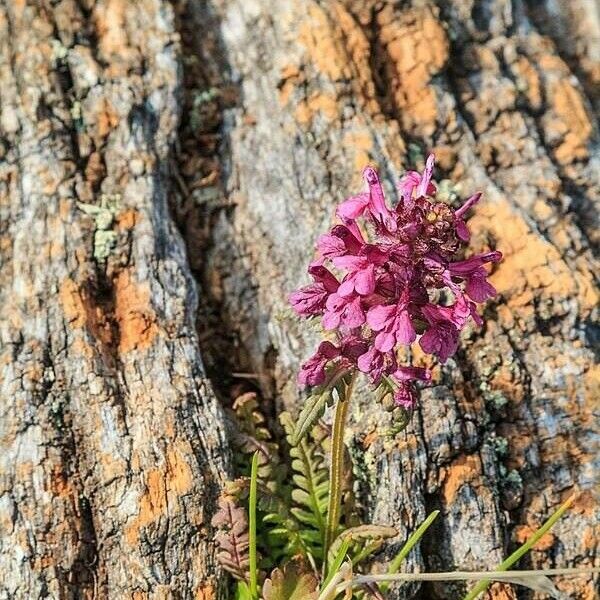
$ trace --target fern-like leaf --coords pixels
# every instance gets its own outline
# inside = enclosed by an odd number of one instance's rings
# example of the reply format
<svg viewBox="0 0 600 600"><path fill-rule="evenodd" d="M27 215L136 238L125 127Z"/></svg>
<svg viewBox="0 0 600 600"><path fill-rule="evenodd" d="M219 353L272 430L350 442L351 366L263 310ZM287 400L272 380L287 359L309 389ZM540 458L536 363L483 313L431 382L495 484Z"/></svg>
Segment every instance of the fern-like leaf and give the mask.
<svg viewBox="0 0 600 600"><path fill-rule="evenodd" d="M294 435L294 426L289 414L284 412L279 418L286 433L290 448L293 487L291 497L294 505L291 509L291 514L304 525L300 534L313 556L323 559L323 552L326 524L326 515L329 487L329 476L323 456L318 445L304 438L297 441Z"/></svg>
<svg viewBox="0 0 600 600"><path fill-rule="evenodd" d="M233 437L233 442L243 455L251 455L257 451L259 464L258 477L264 481L273 479L279 463L278 450L278 445L272 441L272 437L265 424L265 419L259 408L256 392L249 392L237 397L232 407L237 427ZM247 472L247 466L245 458L240 466L240 472Z"/></svg>
<svg viewBox="0 0 600 600"><path fill-rule="evenodd" d="M237 505L234 499L228 495L224 495L219 498L219 507L212 519L212 525L218 530L215 536L215 540L218 547L217 558L223 568L230 572L234 578L245 582L249 582L249 536L247 515L245 510Z"/></svg>
<svg viewBox="0 0 600 600"><path fill-rule="evenodd" d="M343 371L337 373L324 384L314 389L311 394L305 401L291 433L291 438L290 445L297 446L301 440L311 431L318 420L323 414L326 407L330 405L339 398L341 390L348 385L348 379L350 376L347 371Z"/></svg>
<svg viewBox="0 0 600 600"><path fill-rule="evenodd" d="M289 503L272 490L270 486L259 480L257 485L258 499L258 507L260 512L262 526L258 536L262 546L266 548L264 566L268 568L274 564L278 564L282 558L290 558L299 554L311 560L310 551L301 534L301 525L291 513ZM225 485L227 493L234 497L239 504L243 503L248 496L250 484L250 477L241 477Z"/></svg>

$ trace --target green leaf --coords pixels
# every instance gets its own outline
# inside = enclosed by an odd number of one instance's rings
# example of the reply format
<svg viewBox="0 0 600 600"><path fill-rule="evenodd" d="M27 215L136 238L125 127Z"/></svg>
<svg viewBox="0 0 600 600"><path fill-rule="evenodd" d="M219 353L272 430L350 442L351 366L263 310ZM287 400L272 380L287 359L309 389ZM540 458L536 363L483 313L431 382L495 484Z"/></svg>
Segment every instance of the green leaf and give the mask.
<svg viewBox="0 0 600 600"><path fill-rule="evenodd" d="M258 600L258 590L257 577L258 573L257 564L257 544L256 540L257 536L256 532L257 518L256 520L257 498L258 462L258 452L255 452L252 459L251 468L251 473L249 499L249 507L248 511L249 517L249 571L250 583L249 587L252 600Z"/></svg>
<svg viewBox="0 0 600 600"><path fill-rule="evenodd" d="M496 571L506 571L514 564L525 554L534 547L544 534L547 533L569 508L574 501L576 496L572 494L541 527L537 529L531 537L496 568ZM483 580L464 597L464 600L475 600L482 592L486 591L490 584L490 580Z"/></svg>
<svg viewBox="0 0 600 600"><path fill-rule="evenodd" d="M356 377L355 370L347 379L341 379L338 391L339 396L336 402L331 440L331 451L329 483L329 491L327 509L327 516L324 547L325 560L327 563L327 553L330 546L337 534L341 515L341 504L344 481L344 461L346 449L344 443L344 433L348 411Z"/></svg>
<svg viewBox="0 0 600 600"><path fill-rule="evenodd" d="M326 406L331 399L331 393L329 389L325 391L311 395L306 400L298 417L291 439L291 444L295 446L299 444L319 418L322 416Z"/></svg>
<svg viewBox="0 0 600 600"><path fill-rule="evenodd" d="M318 596L318 581L314 573L303 559L296 557L285 564L282 569L277 568L271 574L270 578L266 580L263 586L263 600L317 600Z"/></svg>
<svg viewBox="0 0 600 600"><path fill-rule="evenodd" d="M388 570L388 574L393 574L397 573L400 567L414 546L416 545L439 514L440 510L434 510L409 538L399 552L391 562ZM384 592L388 589L389 583L386 582L380 585L380 589Z"/></svg>
<svg viewBox="0 0 600 600"><path fill-rule="evenodd" d="M252 596L250 590L245 582L239 581L235 589L235 600L252 600Z"/></svg>
<svg viewBox="0 0 600 600"><path fill-rule="evenodd" d="M292 465L292 478L293 488L291 492L293 506L289 512L304 526L300 534L313 556L323 557L327 503L329 486L328 479L328 470L319 446L309 438L302 438L295 445L294 440L294 426L289 413L281 413L280 419L290 445L289 451Z"/></svg>
<svg viewBox="0 0 600 600"><path fill-rule="evenodd" d="M352 545L357 553L352 565L355 565L371 553L361 556L363 549L367 548L372 542L378 542L376 547L371 550L375 551L383 540L397 535L396 529L392 527L376 525L361 525L359 526L350 528L340 533L331 545L328 556L328 563L333 564L340 547L347 542Z"/></svg>
<svg viewBox="0 0 600 600"><path fill-rule="evenodd" d="M336 548L333 553L330 548L329 557L329 565L328 574L322 586L324 589L335 574L339 571L340 567L347 555L351 542L350 536L345 538Z"/></svg>

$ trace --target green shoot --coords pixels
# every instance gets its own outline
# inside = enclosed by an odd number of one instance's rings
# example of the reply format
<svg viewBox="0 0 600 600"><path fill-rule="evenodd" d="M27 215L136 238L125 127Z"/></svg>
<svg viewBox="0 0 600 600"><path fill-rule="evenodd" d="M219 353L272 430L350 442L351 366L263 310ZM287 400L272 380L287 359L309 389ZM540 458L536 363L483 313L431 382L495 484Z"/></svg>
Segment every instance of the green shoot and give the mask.
<svg viewBox="0 0 600 600"><path fill-rule="evenodd" d="M256 532L257 520L256 516L257 510L257 492L258 470L258 450L253 455L252 459L249 498L249 559L250 593L253 600L258 600L257 567L257 536Z"/></svg>
<svg viewBox="0 0 600 600"><path fill-rule="evenodd" d="M416 545L439 514L440 510L434 510L409 538L390 564L388 570L388 574L392 575L398 572L402 564L414 546ZM384 582L379 586L382 592L387 591L390 582Z"/></svg>
<svg viewBox="0 0 600 600"><path fill-rule="evenodd" d="M569 508L575 500L575 494L568 498L544 524L534 532L532 536L496 568L496 571L506 571L513 565L534 546L542 537L546 533L547 533ZM483 580L478 584L465 596L463 600L475 600L482 592L486 591L490 584L490 580Z"/></svg>
<svg viewBox="0 0 600 600"><path fill-rule="evenodd" d="M326 587L332 578L338 571L347 554L351 543L351 539L349 538L343 541L336 555L329 568L327 576L325 580L322 585L323 590Z"/></svg>

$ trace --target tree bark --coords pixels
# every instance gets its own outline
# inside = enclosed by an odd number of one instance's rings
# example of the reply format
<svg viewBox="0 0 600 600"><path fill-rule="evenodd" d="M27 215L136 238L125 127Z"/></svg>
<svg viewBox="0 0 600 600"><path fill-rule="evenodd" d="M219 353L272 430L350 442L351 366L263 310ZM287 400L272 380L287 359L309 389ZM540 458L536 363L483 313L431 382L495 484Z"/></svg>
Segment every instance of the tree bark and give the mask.
<svg viewBox="0 0 600 600"><path fill-rule="evenodd" d="M435 570L492 568L573 491L580 493L577 504L523 564L534 567L597 565L599 508L591 490L597 474L597 410L595 246L600 193L598 137L600 18L593 2L577 0L557 9L556 3L515 1L259 0L104 0L0 1L0 360L2 393L0 429L0 598L224 598L224 579L214 562L210 523L215 497L229 470L225 421L213 387L225 403L239 381L253 378L263 392L266 412L300 406L294 375L319 336L291 316L286 293L304 283L315 238L327 229L336 202L361 189L360 171L368 163L378 166L391 193L394 179L434 150L446 193L462 196L479 188L485 195L471 220L473 251L494 246L506 255L492 277L500 296L486 308L486 327L466 332L459 355L435 372L435 385L423 392L420 407L406 432L388 436L389 416L363 387L353 405L348 438L367 519L398 528L400 542L436 507L443 514L406 568ZM461 584L434 585L397 593L397 598L460 598ZM592 578L558 579L558 587L574 599L595 598ZM531 598L520 588L496 585L491 598Z"/></svg>
<svg viewBox="0 0 600 600"><path fill-rule="evenodd" d="M215 499L227 471L227 450L221 410L204 372L195 332L196 287L187 264L183 242L169 216L167 198L171 188L169 161L178 123L179 51L172 10L164 2L9 2L0 3L1 129L0 205L2 225L1 307L2 383L0 518L0 598L213 598L219 572L214 566L210 522Z"/></svg>

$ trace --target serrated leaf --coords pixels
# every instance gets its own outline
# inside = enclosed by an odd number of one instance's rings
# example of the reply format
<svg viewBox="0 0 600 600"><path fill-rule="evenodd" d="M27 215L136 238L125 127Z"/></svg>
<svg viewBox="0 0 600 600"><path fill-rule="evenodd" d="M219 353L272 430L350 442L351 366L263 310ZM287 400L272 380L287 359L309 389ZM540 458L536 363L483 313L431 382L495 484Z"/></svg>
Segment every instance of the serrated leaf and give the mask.
<svg viewBox="0 0 600 600"><path fill-rule="evenodd" d="M284 565L282 569L275 569L271 574L270 578L265 581L263 587L263 600L317 600L318 596L318 580L306 562L302 559L297 557L291 560Z"/></svg>
<svg viewBox="0 0 600 600"><path fill-rule="evenodd" d="M328 470L318 444L313 443L310 437L301 439L296 445L293 441L294 426L289 413L281 413L280 419L290 445L289 453L291 458L292 470L292 481L295 487L291 492L291 498L294 505L291 510L292 515L304 525L303 539L309 544L311 552L314 556L321 556L324 541L328 492ZM317 536L304 534L310 530L316 532Z"/></svg>
<svg viewBox="0 0 600 600"><path fill-rule="evenodd" d="M219 497L219 508L212 519L212 525L216 528L215 541L219 550L217 556L219 563L237 579L247 581L248 577L249 557L248 551L249 545L249 540L247 516L245 510L237 505L232 497L226 495Z"/></svg>

